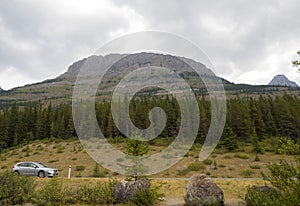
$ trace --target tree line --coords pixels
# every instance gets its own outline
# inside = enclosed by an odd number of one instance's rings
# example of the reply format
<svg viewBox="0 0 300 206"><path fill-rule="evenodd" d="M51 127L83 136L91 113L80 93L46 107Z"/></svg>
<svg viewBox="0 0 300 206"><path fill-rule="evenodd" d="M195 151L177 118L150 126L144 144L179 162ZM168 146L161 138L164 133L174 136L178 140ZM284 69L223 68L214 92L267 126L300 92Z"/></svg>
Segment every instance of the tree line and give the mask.
<svg viewBox="0 0 300 206"><path fill-rule="evenodd" d="M254 140L259 141L264 139L278 136L291 138L295 141L300 141L300 98L292 95L285 94L282 96L261 96L257 99L249 97L237 97L227 100L227 118L220 144L226 144L240 141L249 142ZM39 104L29 103L23 106L12 105L10 108L3 108L0 112L0 150L38 139L44 139L53 137L64 139L76 137L76 132L74 126L72 115L72 108L71 104L62 104L54 106L50 103L47 107ZM176 99L171 96L167 96L162 98L156 97L136 97L131 100L129 111L132 122L139 128L144 129L150 126L149 111L155 107L161 107L166 113L168 118L166 126L159 137L162 138L175 138L180 128L180 109ZM111 106L110 102L102 102L95 105L97 120L100 128L105 137L111 138L122 136L115 124L111 112ZM203 143L210 125L210 110L211 106L209 101L203 97L199 97L198 102L200 117L200 123L196 142Z"/></svg>

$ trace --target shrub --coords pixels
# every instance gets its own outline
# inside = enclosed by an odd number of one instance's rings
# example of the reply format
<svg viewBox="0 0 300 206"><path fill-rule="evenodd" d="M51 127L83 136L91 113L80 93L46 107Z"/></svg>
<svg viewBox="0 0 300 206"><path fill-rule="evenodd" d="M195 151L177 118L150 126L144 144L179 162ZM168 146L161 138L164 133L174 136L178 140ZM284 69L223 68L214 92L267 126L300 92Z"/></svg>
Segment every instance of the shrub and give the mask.
<svg viewBox="0 0 300 206"><path fill-rule="evenodd" d="M237 153L239 154L235 154L234 157L241 159L249 159L249 155L247 154Z"/></svg>
<svg viewBox="0 0 300 206"><path fill-rule="evenodd" d="M251 206L268 205L279 206L283 205L294 206L298 206L300 201L300 160L296 160L296 165L293 163L289 163L283 159L279 164L271 164L267 166L270 172L270 175L263 174L264 179L270 182L274 189L267 192L262 193L261 191L249 188L245 200L247 205Z"/></svg>
<svg viewBox="0 0 300 206"><path fill-rule="evenodd" d="M281 195L278 191L273 188L266 186L258 187L260 186L251 186L253 187L248 187L247 192L245 196L245 201L247 205L248 206L264 206L275 205L273 206L279 205L273 201L275 196L279 196Z"/></svg>
<svg viewBox="0 0 300 206"><path fill-rule="evenodd" d="M257 162L261 161L260 160L259 156L256 154L254 161Z"/></svg>
<svg viewBox="0 0 300 206"><path fill-rule="evenodd" d="M62 182L61 182L56 178L52 178L49 182L44 185L41 189L36 191L33 200L33 202L38 205L61 205L65 203L65 199L66 197L65 192L62 187Z"/></svg>
<svg viewBox="0 0 300 206"><path fill-rule="evenodd" d="M185 176L186 175L190 172L189 168L184 168L186 169L178 170L177 171L177 175L181 176Z"/></svg>
<svg viewBox="0 0 300 206"><path fill-rule="evenodd" d="M96 163L93 174L93 177L105 177L107 174L105 172L101 172L99 169L99 165Z"/></svg>
<svg viewBox="0 0 300 206"><path fill-rule="evenodd" d="M0 205L10 205L21 204L29 200L31 197L33 193L34 189L35 186L34 181L31 177L23 176L18 175L18 174L7 171L8 172L1 173L0 176Z"/></svg>
<svg viewBox="0 0 300 206"><path fill-rule="evenodd" d="M214 161L210 159L207 159L203 160L203 163L206 165L211 165L213 162Z"/></svg>
<svg viewBox="0 0 300 206"><path fill-rule="evenodd" d="M279 138L279 139L277 147L276 153L281 154L295 155L299 155L300 153L300 143L297 143L292 140L293 139L287 138Z"/></svg>
<svg viewBox="0 0 300 206"><path fill-rule="evenodd" d="M226 155L225 154L224 159L232 159L232 156L230 155Z"/></svg>
<svg viewBox="0 0 300 206"><path fill-rule="evenodd" d="M205 165L201 162L192 162L194 163L190 163L188 166L188 169L191 171L197 171L205 169Z"/></svg>
<svg viewBox="0 0 300 206"><path fill-rule="evenodd" d="M53 159L55 160L49 160L48 163L54 163L60 161L57 159Z"/></svg>
<svg viewBox="0 0 300 206"><path fill-rule="evenodd" d="M161 186L157 186L153 187L149 187L151 188L147 190L139 190L135 196L134 196L132 201L135 205L140 206L150 206L155 204L159 201L164 197L164 194L160 193L159 193L158 189L159 190Z"/></svg>
<svg viewBox="0 0 300 206"><path fill-rule="evenodd" d="M76 195L76 200L82 203L94 204L109 203L113 203L114 201L112 194L113 189L117 182L118 181L112 180L107 183L102 183L100 182L95 185L86 184L80 187L77 191L75 197Z"/></svg>
<svg viewBox="0 0 300 206"><path fill-rule="evenodd" d="M250 165L250 168L253 169L260 169L261 168L260 165Z"/></svg>
<svg viewBox="0 0 300 206"><path fill-rule="evenodd" d="M252 176L253 175L253 171L249 170L244 170L241 175L246 178L248 178Z"/></svg>
<svg viewBox="0 0 300 206"><path fill-rule="evenodd" d="M84 171L85 170L85 166L81 165L75 167L75 171Z"/></svg>

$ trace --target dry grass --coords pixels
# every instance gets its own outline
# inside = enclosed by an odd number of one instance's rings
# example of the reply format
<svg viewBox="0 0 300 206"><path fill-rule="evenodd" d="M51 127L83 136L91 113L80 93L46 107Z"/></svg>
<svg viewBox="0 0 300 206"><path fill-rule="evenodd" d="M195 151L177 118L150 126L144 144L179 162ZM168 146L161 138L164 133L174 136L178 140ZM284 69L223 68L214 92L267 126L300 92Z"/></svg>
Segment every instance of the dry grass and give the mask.
<svg viewBox="0 0 300 206"><path fill-rule="evenodd" d="M222 189L224 193L225 203L227 205L244 205L243 199L247 189L247 187L254 185L263 185L266 183L262 180L215 180L215 183ZM184 205L184 196L186 191L186 187L188 180L182 179L177 179L175 180L151 180L151 184L156 185L161 185L160 192L164 193L165 197L163 202L160 203L160 205ZM73 178L69 179L63 178L59 178L63 180L63 186L68 187L77 187L84 184L95 184L100 181L103 182L108 182L110 178ZM51 180L46 178L44 179L37 179L37 186L39 187L49 181Z"/></svg>
<svg viewBox="0 0 300 206"><path fill-rule="evenodd" d="M35 161L42 162L48 165L48 166L58 168L60 177L67 177L69 165L72 167L72 176L92 177L96 163L85 151L78 140L74 140L63 141L43 142L41 141L32 143L28 145L2 153L0 156L1 163L0 168L11 168L17 161ZM193 163L198 162L199 147L195 147L180 161L167 170L152 176L153 177L189 177L194 174L199 173L205 173L212 177L230 178L233 177L243 177L244 170L250 170L252 174L249 177L261 177L261 172L267 173L267 164L277 162L281 159L285 159L289 161L294 161L294 156L280 155L269 152L259 155L260 162L254 161L256 155L250 152L251 150L250 146L245 146L242 152L219 154L218 150L208 158L217 163L217 168L216 170L214 164L209 165L205 165L198 171L192 171L188 170L183 173L177 172L188 168ZM154 146L151 149L151 153L160 151L164 147ZM246 159L238 158L236 154L246 154L250 157ZM75 171L76 166L84 166L84 171ZM100 166L99 168L102 173L105 169ZM107 176L113 176L113 173L109 172ZM119 144L116 146L120 148L123 146Z"/></svg>

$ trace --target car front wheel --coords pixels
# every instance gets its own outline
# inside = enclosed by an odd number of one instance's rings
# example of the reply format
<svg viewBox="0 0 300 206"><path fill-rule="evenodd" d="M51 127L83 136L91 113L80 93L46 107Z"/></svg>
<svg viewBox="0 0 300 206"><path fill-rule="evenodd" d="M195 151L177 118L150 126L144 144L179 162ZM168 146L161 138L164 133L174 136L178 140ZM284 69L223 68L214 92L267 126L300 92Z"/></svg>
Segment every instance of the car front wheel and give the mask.
<svg viewBox="0 0 300 206"><path fill-rule="evenodd" d="M45 172L41 171L38 173L38 177L43 178L45 177Z"/></svg>

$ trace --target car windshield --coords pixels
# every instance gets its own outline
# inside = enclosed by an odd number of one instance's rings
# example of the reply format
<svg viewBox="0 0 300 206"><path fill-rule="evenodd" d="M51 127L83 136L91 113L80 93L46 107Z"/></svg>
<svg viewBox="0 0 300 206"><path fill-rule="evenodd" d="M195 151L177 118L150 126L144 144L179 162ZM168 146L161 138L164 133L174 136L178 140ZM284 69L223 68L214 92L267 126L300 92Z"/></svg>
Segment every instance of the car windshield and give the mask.
<svg viewBox="0 0 300 206"><path fill-rule="evenodd" d="M46 168L48 166L42 163L38 163L41 167L45 167Z"/></svg>

